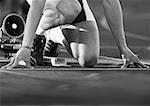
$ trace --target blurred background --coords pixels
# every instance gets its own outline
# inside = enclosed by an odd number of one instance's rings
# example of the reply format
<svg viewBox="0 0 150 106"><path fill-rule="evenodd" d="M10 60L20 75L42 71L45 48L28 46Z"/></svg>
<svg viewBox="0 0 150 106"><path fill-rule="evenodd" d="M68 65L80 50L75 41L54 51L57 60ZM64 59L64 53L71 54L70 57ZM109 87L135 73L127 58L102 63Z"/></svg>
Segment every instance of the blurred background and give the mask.
<svg viewBox="0 0 150 106"><path fill-rule="evenodd" d="M120 0L123 10L124 18L124 22L126 34L128 45L141 59L145 59L146 60L150 59L150 0ZM103 17L102 16L104 15L102 7L99 4L100 1L98 0L88 0L89 3L91 8L93 11L97 20L97 22L99 26L100 33L101 55L117 57L120 57L120 55L113 38L111 35L111 33L106 31L102 28L101 27L99 23ZM29 6L25 0L0 0L0 24L2 24L2 21L6 15L11 13L14 12L19 14L25 19L26 19L26 15L28 11L29 7Z"/></svg>

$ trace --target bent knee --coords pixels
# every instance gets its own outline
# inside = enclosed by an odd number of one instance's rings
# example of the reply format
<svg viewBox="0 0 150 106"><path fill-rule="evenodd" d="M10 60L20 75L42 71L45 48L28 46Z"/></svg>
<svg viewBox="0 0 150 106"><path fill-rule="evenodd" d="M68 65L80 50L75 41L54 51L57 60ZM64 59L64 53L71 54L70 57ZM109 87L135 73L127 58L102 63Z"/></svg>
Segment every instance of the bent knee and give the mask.
<svg viewBox="0 0 150 106"><path fill-rule="evenodd" d="M79 57L79 63L81 67L92 67L96 65L98 60L98 56L94 55L92 56L83 56Z"/></svg>

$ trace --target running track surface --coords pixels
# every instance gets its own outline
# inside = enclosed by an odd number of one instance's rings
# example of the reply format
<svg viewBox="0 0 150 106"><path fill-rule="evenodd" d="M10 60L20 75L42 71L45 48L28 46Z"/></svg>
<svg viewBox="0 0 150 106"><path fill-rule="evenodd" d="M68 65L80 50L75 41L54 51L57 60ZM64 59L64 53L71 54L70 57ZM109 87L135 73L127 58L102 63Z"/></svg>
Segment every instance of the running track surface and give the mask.
<svg viewBox="0 0 150 106"><path fill-rule="evenodd" d="M150 69L144 69L130 68L122 70L117 66L111 63L120 64L119 60L111 61L113 62L106 65L105 61L106 57L101 64L99 64L94 68L82 68L75 64L71 67L44 67L46 68L41 67L37 67L31 70L23 69L17 68L19 69L7 70L1 70L0 75L0 90L1 102L0 102L2 106L9 105L67 105L150 105Z"/></svg>

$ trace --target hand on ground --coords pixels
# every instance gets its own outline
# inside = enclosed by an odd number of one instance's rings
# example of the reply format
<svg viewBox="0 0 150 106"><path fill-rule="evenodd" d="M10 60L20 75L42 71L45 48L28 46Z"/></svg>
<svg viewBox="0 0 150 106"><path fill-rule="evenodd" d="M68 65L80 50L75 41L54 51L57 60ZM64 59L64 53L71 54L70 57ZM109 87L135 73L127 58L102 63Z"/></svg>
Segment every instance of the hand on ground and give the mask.
<svg viewBox="0 0 150 106"><path fill-rule="evenodd" d="M141 62L137 55L136 55L129 49L127 49L127 51L126 49L122 55L123 61L124 63L122 67L120 68L124 69L122 68L127 68L132 64L136 66L138 68L148 68L150 67L146 65Z"/></svg>
<svg viewBox="0 0 150 106"><path fill-rule="evenodd" d="M23 48L20 48L16 54L15 54L13 58L12 56L11 62L5 66L4 66L0 69L9 69L17 67L20 65L21 65L27 68L32 68L30 64L31 50L27 48L21 47ZM19 63L23 62L22 63L22 64Z"/></svg>

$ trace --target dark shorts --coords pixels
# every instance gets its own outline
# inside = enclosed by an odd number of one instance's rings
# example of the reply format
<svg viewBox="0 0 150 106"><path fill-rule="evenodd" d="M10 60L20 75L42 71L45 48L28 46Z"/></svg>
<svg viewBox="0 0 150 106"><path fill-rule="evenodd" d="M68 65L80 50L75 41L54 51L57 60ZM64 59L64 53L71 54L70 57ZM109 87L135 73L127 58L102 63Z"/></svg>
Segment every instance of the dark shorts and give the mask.
<svg viewBox="0 0 150 106"><path fill-rule="evenodd" d="M82 0L78 0L82 8L82 10L75 20L71 23L73 24L78 23L84 21L86 21L86 17L85 10L84 9Z"/></svg>

